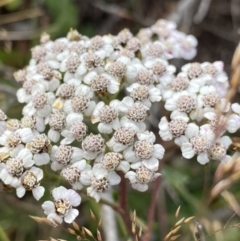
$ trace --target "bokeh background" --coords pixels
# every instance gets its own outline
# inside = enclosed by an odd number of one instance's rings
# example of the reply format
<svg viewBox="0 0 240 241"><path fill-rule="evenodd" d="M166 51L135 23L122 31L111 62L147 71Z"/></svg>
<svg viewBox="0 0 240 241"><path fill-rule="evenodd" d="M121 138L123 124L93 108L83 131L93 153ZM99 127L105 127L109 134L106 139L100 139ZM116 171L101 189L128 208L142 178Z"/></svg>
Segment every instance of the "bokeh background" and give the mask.
<svg viewBox="0 0 240 241"><path fill-rule="evenodd" d="M128 28L135 34L142 28L150 26L161 18L171 19L177 22L179 30L197 37L198 41L198 53L192 62L199 62L223 60L226 72L231 76L231 60L235 49L239 42L240 12L240 0L234 0L97 0L0 0L0 106L10 117L20 118L22 105L18 104L15 95L18 86L13 77L13 73L18 69L23 68L29 61L31 48L38 43L41 33L46 32L50 34L52 39L66 35L70 28L75 28L82 34L91 37L95 35L116 34L124 28ZM195 160L183 160L178 150L169 145L168 148L171 154L162 165L162 173L161 186L158 195L153 231L152 240L163 240L164 235L169 231L176 221L174 216L177 208L181 206L179 217L186 217L195 216L195 221L188 225L183 226L179 240L186 241L194 240L194 233L197 229L197 225L201 224L205 238L200 241L240 241L240 229L232 225L240 222L240 194L239 181L230 184L229 189L209 204L206 203L218 163L212 163L206 166L200 166ZM40 206L43 201L49 199L47 195L39 202L32 199L31 195L26 195L23 199L18 199L13 191L7 190L2 186L0 190L0 241L20 241L47 240L51 237L65 239L69 241L77 240L75 236L68 234L64 229L58 228L54 229L44 224L40 224L31 219L28 215L43 216L43 212ZM151 197L151 186L150 192L138 193L130 189L129 202L131 211L135 209L138 217L143 226L147 219L148 209ZM86 227L94 233L96 229L96 223L90 218L90 209L99 217L100 206L85 197L81 206L77 223ZM117 217L120 240L127 240L126 231L120 217ZM179 68L187 62L183 60L175 60L171 61ZM55 185L46 179L44 184L51 189ZM239 96L235 96L235 100L239 101Z"/></svg>

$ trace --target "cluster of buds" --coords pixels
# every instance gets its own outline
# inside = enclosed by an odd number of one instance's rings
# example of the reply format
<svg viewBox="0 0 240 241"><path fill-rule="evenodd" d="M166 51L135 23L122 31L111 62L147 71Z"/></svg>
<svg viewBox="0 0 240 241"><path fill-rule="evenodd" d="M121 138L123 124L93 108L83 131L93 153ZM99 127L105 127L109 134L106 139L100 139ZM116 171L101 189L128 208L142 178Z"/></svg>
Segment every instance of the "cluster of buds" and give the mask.
<svg viewBox="0 0 240 241"><path fill-rule="evenodd" d="M32 49L32 56L29 65L15 73L15 79L22 86L17 92L18 101L25 104L22 112L23 116L22 120L10 119L0 111L0 178L4 184L16 189L17 197L22 197L26 191L32 191L34 197L38 200L43 196L45 189L39 184L43 176L42 166L50 165L53 172L71 185L72 190L61 186L52 190L53 201L45 201L42 206L48 218L55 225L65 222L70 223L77 217L78 211L72 207L80 205L81 199L77 191L86 188L88 194L98 202L102 193L121 182L121 178L127 178L134 189L143 192L148 189L148 184L159 176L159 163L163 157L165 150L163 146L157 143L155 134L147 129L153 103L163 101L165 109L171 112L170 119L162 117L159 124L159 134L163 141L173 140L181 148L183 157L192 158L195 154L199 163L204 164L213 159L225 162L231 157L227 155L227 150L231 142L230 138L222 135L227 131L231 133L236 132L240 127L240 105L236 104L231 105L224 97L228 89L228 80L223 68L223 62L188 64L182 67L182 71L176 75L176 68L168 63L168 59L175 57L193 58L195 54L196 39L192 36L187 36L177 31L173 23L160 20L148 30L159 35L159 41L145 41L140 33L136 37L126 28L117 35L96 36L92 38L83 36L73 29L65 37L52 41L47 33L41 37L40 44ZM180 37L187 47L184 51L176 47ZM170 50L169 44L175 38ZM220 123L222 128L218 131Z"/></svg>

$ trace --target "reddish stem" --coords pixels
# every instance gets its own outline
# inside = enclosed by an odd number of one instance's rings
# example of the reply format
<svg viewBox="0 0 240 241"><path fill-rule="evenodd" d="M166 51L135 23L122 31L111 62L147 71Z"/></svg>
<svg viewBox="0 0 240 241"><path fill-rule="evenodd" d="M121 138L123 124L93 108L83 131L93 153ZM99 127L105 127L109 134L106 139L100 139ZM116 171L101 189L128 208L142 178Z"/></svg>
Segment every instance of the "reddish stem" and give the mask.
<svg viewBox="0 0 240 241"><path fill-rule="evenodd" d="M148 218L146 231L142 239L142 241L149 241L151 237L152 226L154 217L156 204L158 194L159 186L160 188L161 179L159 178L155 180L153 189L152 194L151 202L150 207L148 213Z"/></svg>
<svg viewBox="0 0 240 241"><path fill-rule="evenodd" d="M132 236L133 240L135 240L135 237L132 231L132 222L130 216L130 214L128 206L128 193L127 186L128 186L126 178L124 177L124 173L119 173L121 177L121 180L119 194L119 212L123 220L130 235Z"/></svg>

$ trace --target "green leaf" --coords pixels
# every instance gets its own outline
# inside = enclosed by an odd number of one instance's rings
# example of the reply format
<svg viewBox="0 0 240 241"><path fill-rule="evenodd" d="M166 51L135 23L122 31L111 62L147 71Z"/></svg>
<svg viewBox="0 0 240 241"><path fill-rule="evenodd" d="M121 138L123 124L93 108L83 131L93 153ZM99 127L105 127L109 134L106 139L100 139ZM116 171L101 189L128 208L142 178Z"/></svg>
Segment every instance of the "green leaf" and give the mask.
<svg viewBox="0 0 240 241"><path fill-rule="evenodd" d="M0 225L0 240L3 241L10 241L2 227Z"/></svg>
<svg viewBox="0 0 240 241"><path fill-rule="evenodd" d="M51 0L45 0L44 3L50 13L50 16L53 18L52 21L55 26L55 37L61 36L66 34L70 29L71 28L76 28L78 21L78 9L75 5L73 0L57 0L59 1Z"/></svg>
<svg viewBox="0 0 240 241"><path fill-rule="evenodd" d="M186 187L186 185L185 185L189 178L189 177L187 174L179 172L179 171L172 168L168 166L164 165L164 167L162 170L162 174L164 179L169 182L172 186L182 197L187 202L197 210L200 205L200 200L199 200L193 195L192 195Z"/></svg>

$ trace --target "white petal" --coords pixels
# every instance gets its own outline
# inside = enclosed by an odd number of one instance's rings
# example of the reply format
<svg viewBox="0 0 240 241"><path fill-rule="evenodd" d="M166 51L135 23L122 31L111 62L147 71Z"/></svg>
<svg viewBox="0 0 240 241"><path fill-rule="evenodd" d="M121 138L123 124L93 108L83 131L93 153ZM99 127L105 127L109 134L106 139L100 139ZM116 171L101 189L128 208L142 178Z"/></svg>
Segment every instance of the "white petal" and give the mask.
<svg viewBox="0 0 240 241"><path fill-rule="evenodd" d="M45 105L43 108L37 111L37 115L40 117L46 117L50 115L52 109L50 105Z"/></svg>
<svg viewBox="0 0 240 241"><path fill-rule="evenodd" d="M147 184L135 183L131 185L133 186L132 187L137 190L141 192L143 192L147 191L148 187L148 185Z"/></svg>
<svg viewBox="0 0 240 241"><path fill-rule="evenodd" d="M231 107L234 112L240 115L240 104L236 103L234 103L234 105L233 103Z"/></svg>
<svg viewBox="0 0 240 241"><path fill-rule="evenodd" d="M209 162L209 159L207 153L202 153L197 156L197 160L200 164L204 165Z"/></svg>
<svg viewBox="0 0 240 241"><path fill-rule="evenodd" d="M59 200L66 197L67 189L65 187L61 186L60 187L54 188L52 191L52 195L55 200Z"/></svg>
<svg viewBox="0 0 240 241"><path fill-rule="evenodd" d="M176 108L176 101L172 98L168 99L166 100L168 101L166 101L164 106L166 110L172 111L176 110L177 106Z"/></svg>
<svg viewBox="0 0 240 241"><path fill-rule="evenodd" d="M144 166L150 170L155 171L157 171L159 166L159 161L155 158L151 158L147 160L143 160L142 162Z"/></svg>
<svg viewBox="0 0 240 241"><path fill-rule="evenodd" d="M54 213L55 211L55 206L53 202L51 201L45 201L42 205L43 210L44 208L44 213L47 215L51 213Z"/></svg>
<svg viewBox="0 0 240 241"><path fill-rule="evenodd" d="M75 206L79 206L81 202L81 198L79 194L75 191L71 189L68 189L65 194L64 197L65 198L68 200L69 200L70 204L75 207Z"/></svg>
<svg viewBox="0 0 240 241"><path fill-rule="evenodd" d="M54 130L51 128L48 132L48 136L51 141L55 143L59 141L60 137L60 133L59 132Z"/></svg>
<svg viewBox="0 0 240 241"><path fill-rule="evenodd" d="M188 158L186 159L191 159L195 154L194 149L193 151L192 144L188 142L187 143L183 143L181 147L181 149L183 157Z"/></svg>
<svg viewBox="0 0 240 241"><path fill-rule="evenodd" d="M93 78L94 79L97 75L97 73L93 71L90 72L85 76L83 80L85 84L90 85ZM79 67L81 68L83 67L80 67L81 65Z"/></svg>
<svg viewBox="0 0 240 241"><path fill-rule="evenodd" d="M99 123L98 128L99 132L102 133L108 134L112 133L113 130L111 124L101 123Z"/></svg>
<svg viewBox="0 0 240 241"><path fill-rule="evenodd" d="M121 161L118 167L117 166L117 170L120 170L124 172L124 173L128 172L130 168L130 164L126 161Z"/></svg>
<svg viewBox="0 0 240 241"><path fill-rule="evenodd" d="M100 194L95 191L92 187L88 187L87 190L87 195L90 196L95 199L96 202L99 202L100 198Z"/></svg>
<svg viewBox="0 0 240 241"><path fill-rule="evenodd" d="M158 144L155 144L154 147L153 157L157 158L158 159L162 159L164 155L165 151L165 150L162 145Z"/></svg>
<svg viewBox="0 0 240 241"><path fill-rule="evenodd" d="M228 136L224 136L220 138L220 142L223 144L226 149L230 148L229 147L232 143L232 141L230 137Z"/></svg>
<svg viewBox="0 0 240 241"><path fill-rule="evenodd" d="M63 221L63 219L55 213L51 213L47 216L47 220L48 218L52 223L55 227L56 226L60 225Z"/></svg>
<svg viewBox="0 0 240 241"><path fill-rule="evenodd" d="M26 191L24 187L23 186L19 186L21 187L16 188L17 195L20 199L21 198L25 195Z"/></svg>
<svg viewBox="0 0 240 241"><path fill-rule="evenodd" d="M112 185L116 185L120 183L121 179L119 175L114 171L110 171L108 172L108 176L109 184Z"/></svg>
<svg viewBox="0 0 240 241"><path fill-rule="evenodd" d="M71 209L68 214L64 217L64 221L67 223L69 223L69 224L73 222L78 215L79 213L80 212L76 209Z"/></svg>
<svg viewBox="0 0 240 241"><path fill-rule="evenodd" d="M31 160L33 156L30 150L29 150L25 148L23 149L21 149L18 154L17 156L19 156L17 157L23 160Z"/></svg>
<svg viewBox="0 0 240 241"><path fill-rule="evenodd" d="M33 159L36 165L40 166L43 165L48 164L50 160L50 158L49 154L45 153L37 154L39 153L35 154Z"/></svg>
<svg viewBox="0 0 240 241"><path fill-rule="evenodd" d="M185 132L186 137L188 137L190 139L193 137L198 135L199 133L199 127L194 123L190 123L190 125L189 123Z"/></svg>
<svg viewBox="0 0 240 241"><path fill-rule="evenodd" d="M26 143L30 142L33 138L34 137L31 129L29 128L24 128L17 131L19 134L20 134L22 142Z"/></svg>
<svg viewBox="0 0 240 241"><path fill-rule="evenodd" d="M37 187L32 190L33 195L36 200L38 200L44 195L45 189L44 187L40 186Z"/></svg>

